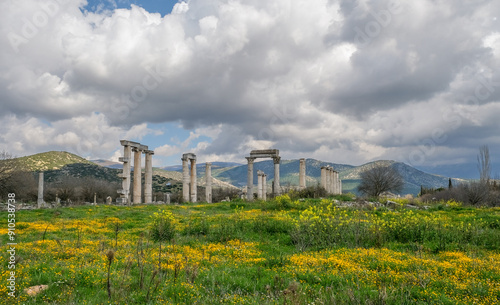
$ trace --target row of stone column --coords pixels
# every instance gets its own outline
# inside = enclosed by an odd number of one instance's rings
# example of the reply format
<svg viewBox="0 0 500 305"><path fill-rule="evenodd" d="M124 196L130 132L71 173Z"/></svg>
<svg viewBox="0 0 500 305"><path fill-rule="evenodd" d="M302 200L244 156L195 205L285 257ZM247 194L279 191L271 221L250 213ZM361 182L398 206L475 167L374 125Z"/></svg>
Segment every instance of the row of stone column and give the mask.
<svg viewBox="0 0 500 305"><path fill-rule="evenodd" d="M123 170L121 175L122 181L122 189L118 190L120 197L116 200L123 204L132 204L130 203L138 204L142 203L142 182L141 159L143 152L145 155L145 172L144 195L144 203L152 203L152 158L154 151L148 149L148 146L135 142L124 140L119 141L124 148L124 156L119 158L119 161L123 163ZM131 162L132 152L134 152L134 169L133 192L133 197L131 202L130 198L131 170Z"/></svg>
<svg viewBox="0 0 500 305"><path fill-rule="evenodd" d="M325 166L321 167L321 186L324 187L328 194L342 194L342 188L341 181L339 178L338 172L333 169L332 167L328 166Z"/></svg>
<svg viewBox="0 0 500 305"><path fill-rule="evenodd" d="M187 153L182 156L183 187L183 202L197 202L197 183L196 160L196 155L192 153ZM205 171L206 180L205 195L207 203L212 203L212 186L211 163L207 161ZM189 169L189 164L190 162L191 169Z"/></svg>

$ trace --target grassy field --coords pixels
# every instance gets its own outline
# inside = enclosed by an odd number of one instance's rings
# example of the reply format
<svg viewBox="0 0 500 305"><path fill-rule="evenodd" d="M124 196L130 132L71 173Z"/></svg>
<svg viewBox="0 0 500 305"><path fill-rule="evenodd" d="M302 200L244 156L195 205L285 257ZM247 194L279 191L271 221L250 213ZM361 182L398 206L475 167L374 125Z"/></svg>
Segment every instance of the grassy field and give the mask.
<svg viewBox="0 0 500 305"><path fill-rule="evenodd" d="M170 206L92 206L24 211L16 212L16 289L16 299L7 296L8 252L1 252L0 301L6 304L496 304L500 303L500 208L467 208L455 203L442 204L426 210L413 210L397 205L394 209L367 207L348 208L338 207L332 199L297 201L282 196L271 202L232 202ZM22 290L35 285L48 285L48 289L33 297ZM2 243L7 250L7 215L0 220Z"/></svg>

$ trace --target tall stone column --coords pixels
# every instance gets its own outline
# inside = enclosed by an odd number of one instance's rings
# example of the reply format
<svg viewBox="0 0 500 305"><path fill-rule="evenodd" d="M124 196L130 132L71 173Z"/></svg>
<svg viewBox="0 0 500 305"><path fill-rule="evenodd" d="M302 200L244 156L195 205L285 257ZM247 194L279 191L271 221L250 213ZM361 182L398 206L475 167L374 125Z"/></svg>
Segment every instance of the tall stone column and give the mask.
<svg viewBox="0 0 500 305"><path fill-rule="evenodd" d="M335 173L336 173L333 169L332 167L331 172L331 188L332 194L336 194L336 184L335 175L336 177Z"/></svg>
<svg viewBox="0 0 500 305"><path fill-rule="evenodd" d="M130 142L122 140L121 143L124 147L124 156L119 158L119 162L123 162L123 168L122 173L120 176L122 179L122 189L118 191L120 194L120 203L125 204L130 204L130 195L131 173L131 157L132 147L128 143Z"/></svg>
<svg viewBox="0 0 500 305"><path fill-rule="evenodd" d="M299 189L301 190L306 188L306 160L303 158L301 158L299 162L300 162L299 169Z"/></svg>
<svg viewBox="0 0 500 305"><path fill-rule="evenodd" d="M340 194L339 185L338 171L337 173L335 170L334 175L334 193L336 194Z"/></svg>
<svg viewBox="0 0 500 305"><path fill-rule="evenodd" d="M265 174L263 174L262 179L262 200L266 201L267 199L267 175Z"/></svg>
<svg viewBox="0 0 500 305"><path fill-rule="evenodd" d="M206 164L206 171L205 169L206 177L206 199L207 203L212 203L212 182L211 167L212 163L208 162Z"/></svg>
<svg viewBox="0 0 500 305"><path fill-rule="evenodd" d="M275 157L273 158L274 164L274 186L275 194L273 195L277 196L281 194L280 181L280 161L281 157Z"/></svg>
<svg viewBox="0 0 500 305"><path fill-rule="evenodd" d="M154 151L148 150L145 151L145 174L144 195L144 202L147 203L152 203L152 177L153 173L152 166L152 157L154 153Z"/></svg>
<svg viewBox="0 0 500 305"><path fill-rule="evenodd" d="M189 202L190 200L190 177L188 164L188 160L187 158L183 156L182 160L183 180L183 201L185 202Z"/></svg>
<svg viewBox="0 0 500 305"><path fill-rule="evenodd" d="M262 198L262 187L263 189L262 180L263 172L259 170L258 172L257 170L257 183L258 181L257 190L257 197L260 201Z"/></svg>
<svg viewBox="0 0 500 305"><path fill-rule="evenodd" d="M331 178L331 184L332 194L336 194L337 185L336 180L336 172L332 167Z"/></svg>
<svg viewBox="0 0 500 305"><path fill-rule="evenodd" d="M328 167L326 169L326 189L328 194L332 193L331 192L331 169L332 168Z"/></svg>
<svg viewBox="0 0 500 305"><path fill-rule="evenodd" d="M335 194L337 193L336 188L337 190L337 184L336 180L337 182L336 176L337 178L337 173L332 167L332 193Z"/></svg>
<svg viewBox="0 0 500 305"><path fill-rule="evenodd" d="M191 202L197 202L197 180L196 163L196 159L191 159L191 178L190 176L191 184Z"/></svg>
<svg viewBox="0 0 500 305"><path fill-rule="evenodd" d="M247 199L248 201L252 201L253 199L253 166L255 158L250 157L246 157L247 161L248 161L247 170Z"/></svg>
<svg viewBox="0 0 500 305"><path fill-rule="evenodd" d="M141 187L142 183L141 160L142 151L138 148L134 148L134 172L133 193L133 203L136 204L140 204L142 200L142 191Z"/></svg>
<svg viewBox="0 0 500 305"><path fill-rule="evenodd" d="M40 208L42 208L44 204L43 196L44 192L44 172L40 172L39 174L38 191L37 207Z"/></svg>
<svg viewBox="0 0 500 305"><path fill-rule="evenodd" d="M326 191L327 189L326 179L327 171L327 167L323 166L322 168L321 166L321 185Z"/></svg>

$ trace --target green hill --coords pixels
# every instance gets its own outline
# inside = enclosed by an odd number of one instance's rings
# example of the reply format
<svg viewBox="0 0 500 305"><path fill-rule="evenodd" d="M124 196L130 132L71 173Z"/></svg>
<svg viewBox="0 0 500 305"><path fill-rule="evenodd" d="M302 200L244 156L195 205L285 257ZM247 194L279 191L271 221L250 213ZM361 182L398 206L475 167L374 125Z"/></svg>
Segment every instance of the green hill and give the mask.
<svg viewBox="0 0 500 305"><path fill-rule="evenodd" d="M90 165L94 163L74 154L62 151L51 151L28 156L17 158L16 159L22 170L38 172L39 171L55 170L62 169L64 166L72 164L85 164Z"/></svg>

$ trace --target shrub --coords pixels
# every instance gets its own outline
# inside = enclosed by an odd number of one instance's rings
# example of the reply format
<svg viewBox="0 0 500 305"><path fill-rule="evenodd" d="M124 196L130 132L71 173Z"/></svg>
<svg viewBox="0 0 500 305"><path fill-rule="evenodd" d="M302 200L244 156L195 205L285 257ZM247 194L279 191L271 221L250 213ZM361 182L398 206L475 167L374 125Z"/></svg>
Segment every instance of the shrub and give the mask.
<svg viewBox="0 0 500 305"><path fill-rule="evenodd" d="M157 212L152 215L152 221L150 227L150 232L151 238L155 241L168 241L172 240L175 234L176 221L174 215L170 211L166 210L161 211Z"/></svg>

